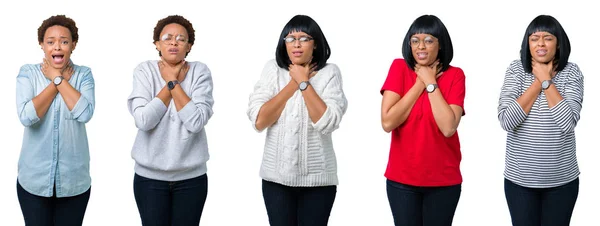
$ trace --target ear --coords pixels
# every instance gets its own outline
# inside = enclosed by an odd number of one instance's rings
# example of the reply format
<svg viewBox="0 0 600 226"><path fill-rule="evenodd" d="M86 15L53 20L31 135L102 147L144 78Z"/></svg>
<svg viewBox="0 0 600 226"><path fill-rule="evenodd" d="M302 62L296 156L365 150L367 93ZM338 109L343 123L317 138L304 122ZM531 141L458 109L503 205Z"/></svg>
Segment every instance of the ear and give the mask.
<svg viewBox="0 0 600 226"><path fill-rule="evenodd" d="M156 49L160 51L160 42L158 41L156 41L154 42Z"/></svg>
<svg viewBox="0 0 600 226"><path fill-rule="evenodd" d="M72 52L75 50L77 43L78 42L72 42L72 46L71 51Z"/></svg>
<svg viewBox="0 0 600 226"><path fill-rule="evenodd" d="M43 50L43 42L39 42L39 44L42 50Z"/></svg>
<svg viewBox="0 0 600 226"><path fill-rule="evenodd" d="M189 44L191 45L188 45L186 53L187 52L188 54L191 50L193 45Z"/></svg>

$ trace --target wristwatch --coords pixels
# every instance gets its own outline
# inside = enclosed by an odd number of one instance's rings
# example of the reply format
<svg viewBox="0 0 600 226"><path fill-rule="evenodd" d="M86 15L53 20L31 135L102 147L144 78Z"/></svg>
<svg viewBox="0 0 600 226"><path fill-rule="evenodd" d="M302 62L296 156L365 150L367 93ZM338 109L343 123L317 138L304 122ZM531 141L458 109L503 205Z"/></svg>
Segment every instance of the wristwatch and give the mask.
<svg viewBox="0 0 600 226"><path fill-rule="evenodd" d="M435 91L436 88L437 90L438 86L437 84L428 84L426 87L426 91L429 93L431 93Z"/></svg>
<svg viewBox="0 0 600 226"><path fill-rule="evenodd" d="M169 91L170 91L175 88L175 85L179 84L179 81L177 80L173 80L175 81L169 81L167 85L168 85L168 87Z"/></svg>
<svg viewBox="0 0 600 226"><path fill-rule="evenodd" d="M304 82L300 82L299 85L299 90L302 91L306 90L310 84L309 81L302 81Z"/></svg>
<svg viewBox="0 0 600 226"><path fill-rule="evenodd" d="M551 84L553 84L552 80L544 80L544 82L543 80L541 84L542 86L542 90L545 90L549 88Z"/></svg>
<svg viewBox="0 0 600 226"><path fill-rule="evenodd" d="M58 76L54 78L53 81L54 85L57 86L61 84L64 79L64 77L62 76Z"/></svg>

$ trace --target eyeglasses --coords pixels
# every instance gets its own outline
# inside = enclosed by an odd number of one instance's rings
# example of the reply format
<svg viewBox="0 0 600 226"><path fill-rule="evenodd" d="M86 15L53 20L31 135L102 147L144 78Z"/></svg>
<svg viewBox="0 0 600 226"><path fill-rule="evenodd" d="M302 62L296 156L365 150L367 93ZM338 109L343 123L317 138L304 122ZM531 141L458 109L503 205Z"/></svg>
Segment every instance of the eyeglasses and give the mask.
<svg viewBox="0 0 600 226"><path fill-rule="evenodd" d="M187 38L183 35L180 34L174 37L173 35L169 34L164 34L161 38L160 40L165 43L171 43L173 39L174 40L179 44L181 45L186 43L188 42Z"/></svg>
<svg viewBox="0 0 600 226"><path fill-rule="evenodd" d="M437 39L433 37L429 36L428 36L421 40L416 37L412 37L409 42L411 47L413 47L414 48L419 46L422 41L427 49L428 48L432 46L436 43Z"/></svg>
<svg viewBox="0 0 600 226"><path fill-rule="evenodd" d="M312 40L314 40L313 38L306 36L302 36L298 38L292 37L285 37L283 40L287 43L289 44L294 43L298 40L302 44L306 43Z"/></svg>

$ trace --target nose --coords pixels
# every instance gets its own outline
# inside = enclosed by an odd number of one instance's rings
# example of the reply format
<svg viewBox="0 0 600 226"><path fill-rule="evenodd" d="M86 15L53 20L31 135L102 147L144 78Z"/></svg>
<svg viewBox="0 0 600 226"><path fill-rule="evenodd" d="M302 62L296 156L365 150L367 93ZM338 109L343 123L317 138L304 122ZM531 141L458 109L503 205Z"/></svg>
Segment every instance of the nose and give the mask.
<svg viewBox="0 0 600 226"><path fill-rule="evenodd" d="M426 49L426 46L424 41L419 41L419 43L417 47L419 48L417 49Z"/></svg>
<svg viewBox="0 0 600 226"><path fill-rule="evenodd" d="M300 40L296 40L293 42L293 46L299 48L300 48L301 44Z"/></svg>
<svg viewBox="0 0 600 226"><path fill-rule="evenodd" d="M545 42L543 38L540 38L538 42L537 43L538 46L544 46L545 44Z"/></svg>
<svg viewBox="0 0 600 226"><path fill-rule="evenodd" d="M55 51L56 50L58 50L56 51L61 50L61 44L57 42L53 45Z"/></svg>

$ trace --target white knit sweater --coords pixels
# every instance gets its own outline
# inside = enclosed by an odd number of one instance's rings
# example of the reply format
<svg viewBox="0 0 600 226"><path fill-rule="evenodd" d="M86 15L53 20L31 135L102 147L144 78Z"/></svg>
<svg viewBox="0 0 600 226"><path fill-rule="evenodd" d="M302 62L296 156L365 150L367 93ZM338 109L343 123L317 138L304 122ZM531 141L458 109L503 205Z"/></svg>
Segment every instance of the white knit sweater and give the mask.
<svg viewBox="0 0 600 226"><path fill-rule="evenodd" d="M275 123L268 128L264 148L264 152L260 175L265 180L282 184L287 186L302 187L329 186L338 184L336 159L331 136L332 132L338 128L341 120L347 108L347 101L342 89L342 80L339 68L333 64L328 64L309 80L314 89L327 106L326 111L317 123L311 122L301 91L297 90L287 102L281 115ZM279 93L291 80L288 70L279 68L275 60L270 60L265 66L260 79L255 86L253 92L249 98L248 116L255 130L258 113L262 105Z"/></svg>

